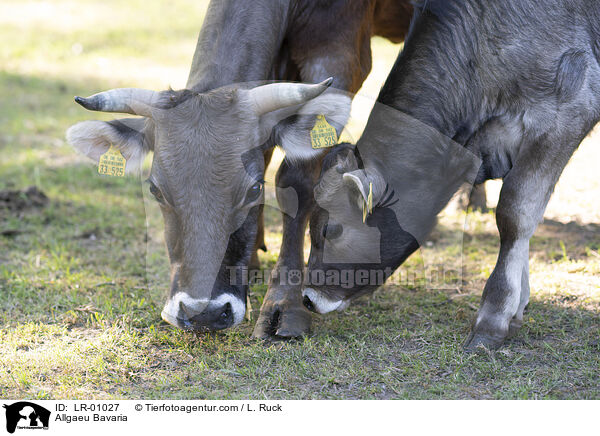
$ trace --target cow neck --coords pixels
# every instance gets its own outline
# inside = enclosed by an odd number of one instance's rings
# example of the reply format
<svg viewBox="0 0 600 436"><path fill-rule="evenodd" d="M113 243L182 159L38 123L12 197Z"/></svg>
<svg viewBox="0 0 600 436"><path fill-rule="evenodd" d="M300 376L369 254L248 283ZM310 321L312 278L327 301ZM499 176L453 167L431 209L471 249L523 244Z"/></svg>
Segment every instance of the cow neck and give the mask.
<svg viewBox="0 0 600 436"><path fill-rule="evenodd" d="M223 0L210 3L198 40L188 81L186 87L197 92L203 92L230 84L268 80L272 78L273 62L276 58L284 37L289 15L289 3L268 1L242 2L231 0Z"/></svg>

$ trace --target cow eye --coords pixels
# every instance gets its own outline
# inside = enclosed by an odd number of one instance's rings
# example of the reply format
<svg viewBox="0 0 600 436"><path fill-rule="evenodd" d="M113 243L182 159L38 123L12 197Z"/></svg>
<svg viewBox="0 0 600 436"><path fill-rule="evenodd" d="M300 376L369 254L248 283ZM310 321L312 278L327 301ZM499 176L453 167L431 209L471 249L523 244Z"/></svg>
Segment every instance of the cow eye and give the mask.
<svg viewBox="0 0 600 436"><path fill-rule="evenodd" d="M246 196L246 200L248 203L252 202L256 200L261 196L263 189L264 186L264 182L260 181L252 185L247 192Z"/></svg>
<svg viewBox="0 0 600 436"><path fill-rule="evenodd" d="M160 190L154 183L150 181L149 184L149 189L150 193L154 196L157 201L161 203L164 203L164 198L161 191Z"/></svg>
<svg viewBox="0 0 600 436"><path fill-rule="evenodd" d="M343 228L342 225L338 224L325 224L322 230L322 234L325 239L332 240L340 237L343 232Z"/></svg>

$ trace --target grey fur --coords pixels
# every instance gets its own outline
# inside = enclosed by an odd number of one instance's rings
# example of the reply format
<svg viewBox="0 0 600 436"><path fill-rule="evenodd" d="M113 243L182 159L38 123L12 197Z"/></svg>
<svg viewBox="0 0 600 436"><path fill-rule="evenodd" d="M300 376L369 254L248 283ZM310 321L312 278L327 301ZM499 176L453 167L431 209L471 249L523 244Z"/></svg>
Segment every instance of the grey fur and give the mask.
<svg viewBox="0 0 600 436"><path fill-rule="evenodd" d="M169 254L172 261L171 298L182 288L191 295L210 294L211 302L226 293L244 301L248 285L230 286L227 266L247 267L256 241L259 247L263 242L257 239L260 204L247 210L239 202L252 183L261 179L273 145L278 144L289 150L277 176L277 195L286 210L294 209L293 216L284 215L283 243L277 268L301 269L304 234L309 212L313 206L312 190L323 152L311 150L307 132L314 124L315 115L323 112L340 133L351 102L348 98L336 99L332 91L314 100L316 105L288 111L286 118L278 115L249 119L240 110L245 105L236 99L236 90L209 91L228 85L269 80L284 80L318 83L333 75L332 87L356 93L369 71L371 64L370 39L373 33L401 40L405 34L411 8L408 0L255 0L215 0L210 3L199 37L185 92L162 92L151 118L126 122L141 135L127 134L115 124L99 123L68 131L71 141L95 157L106 151L110 143L120 147L128 160L128 169L138 166L144 151L155 150L152 178L166 206L165 219ZM254 335L262 337L275 333L281 336L297 336L306 332L310 324L310 315L301 304L300 287L271 285ZM232 325L218 322L211 313L198 317L191 327L215 329ZM186 252L200 251L207 260L196 267L193 252L187 266L178 263ZM204 299L199 299L192 312L197 314ZM214 287L209 277L217 273ZM397 25L392 29L389 25L390 17ZM90 108L99 108L95 100Z"/></svg>
<svg viewBox="0 0 600 436"><path fill-rule="evenodd" d="M476 182L480 183L489 178L504 178L496 215L501 242L497 264L484 289L481 305L465 347L470 350L480 345L496 347L522 324L524 309L529 299L528 262L529 240L540 221L555 184L573 152L600 118L600 72L598 53L600 33L600 3L589 0L509 0L499 2L485 2L474 0L431 0L420 4L404 48L379 96L379 102L424 123L457 142L482 160ZM394 170L409 165L421 170L421 152L413 150L407 155L396 150L411 150L416 145L403 142L404 122L389 127L398 133L387 133L386 148L377 148L380 143L381 112L375 110L357 147L368 173L387 182L395 178ZM330 299L347 300L361 293L362 289L330 288L322 291ZM415 248L412 244L398 245L397 256L402 260ZM431 142L427 135L421 139L415 139L417 148L429 149ZM313 248L323 244L323 236L317 231L311 232ZM318 210L310 222L326 223L326 211ZM312 252L309 267L328 269ZM427 199L428 191L410 195ZM431 207L431 220L437 207Z"/></svg>

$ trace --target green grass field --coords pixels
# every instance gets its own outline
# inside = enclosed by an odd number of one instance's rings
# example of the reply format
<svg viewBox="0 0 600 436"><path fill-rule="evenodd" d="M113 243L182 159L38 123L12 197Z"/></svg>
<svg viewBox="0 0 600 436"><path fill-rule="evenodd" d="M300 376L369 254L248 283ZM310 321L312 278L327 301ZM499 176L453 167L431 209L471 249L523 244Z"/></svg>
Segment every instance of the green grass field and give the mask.
<svg viewBox="0 0 600 436"><path fill-rule="evenodd" d="M162 321L159 314L166 294L161 229L154 207L147 204L150 229L146 238L144 186L138 178L119 179L99 176L95 168L67 146L63 134L70 125L83 119L111 119L110 115L87 112L72 102L73 95L88 95L112 87L133 86L157 89L184 86L206 3L195 0L173 0L168 2L67 0L44 2L5 0L0 3L0 55L0 191L23 190L34 184L49 197L45 207L0 208L0 398L62 399L66 398L275 399L353 399L384 398L439 399L600 398L600 178L596 169L600 159L599 136L592 136L584 143L568 167L531 246L532 299L522 331L497 352L466 355L461 349L485 282L494 265L499 242L493 214L447 215L432 236L425 257L431 262L459 270L464 259L464 285L455 290L427 291L419 280L407 286L388 285L339 314L314 318L312 335L298 341L265 343L250 338L254 321L246 321L238 328L213 335L197 336L174 329ZM361 93L374 98L399 48L375 38L374 70ZM261 254L262 267L273 267L281 235L281 221L275 208L266 208L268 254ZM350 137L356 139L369 111L368 98L357 100ZM254 286L251 293L254 320L266 290L264 286ZM419 272L422 256L413 256L404 271ZM269 169L267 203L273 204L273 168ZM465 224L464 248L452 242ZM496 182L489 188L491 204L500 186Z"/></svg>

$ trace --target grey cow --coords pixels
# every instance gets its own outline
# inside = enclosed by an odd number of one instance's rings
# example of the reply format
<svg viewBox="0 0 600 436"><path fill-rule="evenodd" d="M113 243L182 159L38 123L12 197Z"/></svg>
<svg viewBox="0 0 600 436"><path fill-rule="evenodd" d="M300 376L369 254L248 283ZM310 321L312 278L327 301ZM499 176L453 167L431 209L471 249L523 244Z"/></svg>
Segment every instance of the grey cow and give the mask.
<svg viewBox="0 0 600 436"><path fill-rule="evenodd" d="M263 173L271 149L278 143L286 150L286 158L278 173L277 182L282 192L292 187L297 196L298 212L293 216L284 216L283 243L277 268L302 269L304 232L313 203L312 191L323 152L310 147L309 134L317 115L324 115L339 132L346 121L350 105L350 97L330 92L312 99L325 88L282 85L262 89L224 85L267 80L297 80L315 84L333 76L333 88L356 92L371 68L370 38L375 33L400 41L407 30L412 8L408 0L261 0L255 1L222 0L211 2L199 38L186 90L158 92L137 89L115 90L77 101L88 109L135 114L144 116L107 122L89 121L77 124L68 131L68 139L79 150L96 160L113 144L124 154L132 169L148 151L154 153L149 189L160 204L164 217L167 248L171 265L171 287L168 301L162 313L165 320L178 327L201 331L227 328L240 323L246 308L247 285L240 282L232 283L230 267L247 267L257 239L259 216L263 194ZM301 287L278 282L270 286L255 331L258 338L274 334L285 337L302 335L310 326L310 314L301 304Z"/></svg>
<svg viewBox="0 0 600 436"><path fill-rule="evenodd" d="M504 179L496 214L501 243L497 264L484 289L481 304L465 347L470 350L480 345L495 348L520 327L529 298L529 244L561 172L584 137L600 119L600 3L590 0L507 0L502 2L471 0L429 0L418 5L408 38L378 98L381 106L372 112L366 130L355 148L341 147L327 157L316 193L317 208L311 218L312 249L309 262L309 271L326 270L387 268L387 275L418 248L423 236L434 226L435 216L463 180L480 183L487 179ZM305 306L319 313L343 309L356 297L373 290L376 286L366 285L345 289L340 286L311 284L303 290ZM381 234L377 262L338 262L353 252L363 252L364 235L376 227ZM365 221L354 219L341 224L330 216L359 216L371 188L374 206ZM414 180L402 177L413 172ZM328 246L333 255L326 259Z"/></svg>

